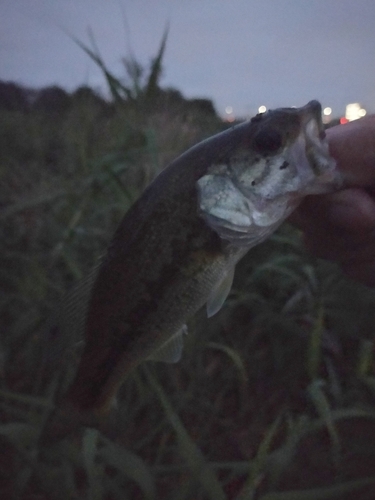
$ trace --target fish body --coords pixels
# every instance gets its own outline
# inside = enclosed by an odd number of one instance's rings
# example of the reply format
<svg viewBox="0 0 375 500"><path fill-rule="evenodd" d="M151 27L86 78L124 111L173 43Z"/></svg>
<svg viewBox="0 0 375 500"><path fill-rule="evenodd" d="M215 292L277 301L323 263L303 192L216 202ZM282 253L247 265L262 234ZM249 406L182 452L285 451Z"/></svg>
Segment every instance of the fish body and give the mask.
<svg viewBox="0 0 375 500"><path fill-rule="evenodd" d="M189 318L206 303L209 315L214 314L221 306L229 292L235 266L250 248L267 238L288 216L306 194L331 190L339 185L338 175L324 139L320 103L312 101L302 108L282 108L262 114L202 142L187 151L161 172L125 215L116 232L99 269L90 294L84 330L85 345L75 377L62 402L72 413L99 416L107 412L116 393L127 374L141 362L148 359L178 360L181 354L184 326Z"/></svg>

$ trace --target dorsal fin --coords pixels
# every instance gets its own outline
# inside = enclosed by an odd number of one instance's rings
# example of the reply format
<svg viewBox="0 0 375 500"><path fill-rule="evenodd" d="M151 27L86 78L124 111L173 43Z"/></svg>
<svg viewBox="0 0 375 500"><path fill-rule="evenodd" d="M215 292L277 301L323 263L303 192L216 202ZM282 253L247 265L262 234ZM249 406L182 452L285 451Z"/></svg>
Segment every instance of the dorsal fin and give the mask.
<svg viewBox="0 0 375 500"><path fill-rule="evenodd" d="M48 325L46 334L47 346L47 363L53 363L57 361L69 350L76 344L84 339L84 332L92 288L97 277L102 260L99 260L87 275L81 280L64 296L58 309L51 319Z"/></svg>

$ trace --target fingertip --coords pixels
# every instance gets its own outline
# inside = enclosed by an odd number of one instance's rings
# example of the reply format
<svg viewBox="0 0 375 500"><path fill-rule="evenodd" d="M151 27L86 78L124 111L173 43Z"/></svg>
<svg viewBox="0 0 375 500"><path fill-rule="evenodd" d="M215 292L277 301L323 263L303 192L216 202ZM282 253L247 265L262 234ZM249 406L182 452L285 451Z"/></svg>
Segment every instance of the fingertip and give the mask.
<svg viewBox="0 0 375 500"><path fill-rule="evenodd" d="M334 226L347 229L354 232L366 230L375 229L375 199L363 190L358 188L350 188L333 194L325 200L326 204L327 214L326 212L327 221Z"/></svg>

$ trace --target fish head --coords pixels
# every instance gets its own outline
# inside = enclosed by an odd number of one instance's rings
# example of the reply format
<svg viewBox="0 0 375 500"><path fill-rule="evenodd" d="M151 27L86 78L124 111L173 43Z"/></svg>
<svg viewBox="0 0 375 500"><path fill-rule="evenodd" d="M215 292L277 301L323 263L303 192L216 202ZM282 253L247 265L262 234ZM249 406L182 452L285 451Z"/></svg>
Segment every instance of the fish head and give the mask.
<svg viewBox="0 0 375 500"><path fill-rule="evenodd" d="M318 194L338 189L342 181L334 160L330 157L321 116L321 104L317 101L312 101L300 108L280 108L256 115L247 125L248 129L239 143L224 160L210 166L207 174L198 180L199 208L207 223L225 239L236 242L240 239L244 243L255 244L264 239L293 211L304 196L308 194Z"/></svg>
<svg viewBox="0 0 375 500"><path fill-rule="evenodd" d="M325 133L321 117L321 104L317 101L311 101L306 106L299 108L281 108L258 115L251 120L256 126L254 132L249 135L247 144L239 148L229 160L229 172L234 183L243 194L251 198L260 197L266 200L276 198L292 192L305 193L325 191L338 181L334 160L329 156L328 145L325 139Z"/></svg>

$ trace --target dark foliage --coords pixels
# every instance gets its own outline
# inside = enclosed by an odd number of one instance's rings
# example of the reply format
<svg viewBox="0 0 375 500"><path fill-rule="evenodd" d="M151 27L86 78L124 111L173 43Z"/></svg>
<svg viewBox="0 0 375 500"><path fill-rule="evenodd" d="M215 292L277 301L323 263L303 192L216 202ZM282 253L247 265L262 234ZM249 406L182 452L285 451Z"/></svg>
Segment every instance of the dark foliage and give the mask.
<svg viewBox="0 0 375 500"><path fill-rule="evenodd" d="M29 109L29 103L27 97L27 92L20 86L13 82L6 82L0 81L0 109L8 111L19 111L24 112Z"/></svg>
<svg viewBox="0 0 375 500"><path fill-rule="evenodd" d="M159 81L166 34L148 72L132 60L124 82L110 73L96 52L82 46L104 71L112 99L107 101L86 86L70 94L57 87L30 92L6 81L0 85L0 175L0 401L0 497L6 499L63 499L276 500L374 499L375 433L374 292L344 279L336 267L309 257L300 245L299 233L286 225L266 243L254 248L238 265L233 291L221 312L208 320L203 310L190 322L182 361L176 365L150 364L137 369L119 392L117 407L102 433L86 428L52 448L39 447L38 438L57 395L65 390L77 366L81 340L76 323L59 338L51 327L66 310L65 292L85 275L103 252L124 213L158 172L183 150L224 127L209 99L185 99L178 90L161 88Z"/></svg>

